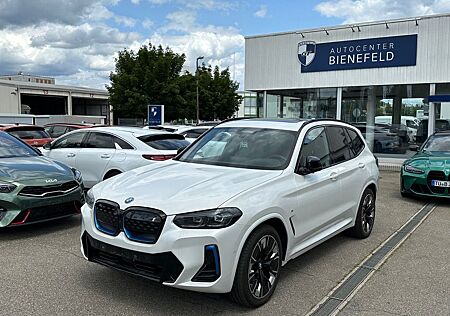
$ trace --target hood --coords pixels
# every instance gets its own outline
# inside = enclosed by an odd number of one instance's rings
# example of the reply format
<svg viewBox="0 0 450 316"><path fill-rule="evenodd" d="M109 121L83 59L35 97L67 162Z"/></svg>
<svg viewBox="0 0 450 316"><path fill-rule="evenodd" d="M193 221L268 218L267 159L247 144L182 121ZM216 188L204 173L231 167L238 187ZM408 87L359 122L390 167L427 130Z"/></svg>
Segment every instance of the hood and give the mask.
<svg viewBox="0 0 450 316"><path fill-rule="evenodd" d="M93 192L96 199L105 199L115 201L124 209L131 206L141 206L150 207L161 210L168 215L216 208L234 196L282 174L283 170L260 170L215 166L180 162L171 160L164 162L160 162L124 173L94 186ZM124 200L130 197L135 198L131 204L125 204Z"/></svg>
<svg viewBox="0 0 450 316"><path fill-rule="evenodd" d="M430 168L434 170L439 170L450 169L450 153L444 152L422 152L424 151L418 153L404 163L411 165L415 167Z"/></svg>
<svg viewBox="0 0 450 316"><path fill-rule="evenodd" d="M67 166L61 163L52 160L43 156L36 156L34 157L22 157L0 158L0 179L6 181L22 182L26 181L28 185L46 185L45 180L49 179L53 180L56 179L55 184L59 181L67 181L74 180L74 176L72 170Z"/></svg>

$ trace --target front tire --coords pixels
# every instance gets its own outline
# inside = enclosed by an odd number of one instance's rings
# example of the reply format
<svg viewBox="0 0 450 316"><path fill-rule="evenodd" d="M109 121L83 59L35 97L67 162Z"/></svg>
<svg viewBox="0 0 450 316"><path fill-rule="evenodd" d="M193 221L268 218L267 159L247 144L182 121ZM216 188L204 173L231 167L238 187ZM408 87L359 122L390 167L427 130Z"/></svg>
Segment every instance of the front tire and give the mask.
<svg viewBox="0 0 450 316"><path fill-rule="evenodd" d="M248 238L242 250L237 268L231 295L236 302L247 307L257 307L267 303L274 292L279 279L279 273L281 268L282 256L282 244L278 233L272 226L264 225L255 230Z"/></svg>
<svg viewBox="0 0 450 316"><path fill-rule="evenodd" d="M369 237L373 228L375 219L375 200L376 200L374 191L367 187L365 191L364 191L360 202L358 211L355 222L355 226L351 228L348 232L351 236L362 239Z"/></svg>

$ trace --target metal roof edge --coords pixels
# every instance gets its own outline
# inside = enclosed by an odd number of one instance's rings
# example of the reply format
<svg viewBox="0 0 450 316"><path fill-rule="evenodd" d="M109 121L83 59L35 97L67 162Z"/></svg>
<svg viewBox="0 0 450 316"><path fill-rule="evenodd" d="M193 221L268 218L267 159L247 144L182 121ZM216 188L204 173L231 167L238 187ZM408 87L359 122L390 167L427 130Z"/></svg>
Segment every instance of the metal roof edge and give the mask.
<svg viewBox="0 0 450 316"><path fill-rule="evenodd" d="M386 20L381 20L369 22L360 22L349 24L345 24L326 27L326 26L322 27L306 29L294 30L295 31L277 32L272 33L257 35L245 36L244 39L251 39L267 37L274 36L279 36L293 34L304 34L318 32L331 31L336 30L347 29L353 27L362 27L373 26L377 25L399 23L424 20L437 18L444 17L450 17L450 13L442 13L440 14L428 15L411 17Z"/></svg>

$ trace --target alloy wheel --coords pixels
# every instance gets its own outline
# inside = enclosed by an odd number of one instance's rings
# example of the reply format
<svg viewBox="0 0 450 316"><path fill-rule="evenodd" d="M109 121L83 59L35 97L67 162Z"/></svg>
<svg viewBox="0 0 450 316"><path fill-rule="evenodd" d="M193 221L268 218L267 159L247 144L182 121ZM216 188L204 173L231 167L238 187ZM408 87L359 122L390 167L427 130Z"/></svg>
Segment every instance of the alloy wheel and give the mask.
<svg viewBox="0 0 450 316"><path fill-rule="evenodd" d="M362 206L362 210L361 214L362 218L362 227L363 231L367 234L371 232L372 229L374 224L375 214L375 201L374 196L372 193L368 193L364 198Z"/></svg>
<svg viewBox="0 0 450 316"><path fill-rule="evenodd" d="M264 235L256 244L252 252L249 263L248 274L248 285L252 296L258 299L262 299L269 294L276 281L280 267L280 247L276 239L270 235Z"/></svg>

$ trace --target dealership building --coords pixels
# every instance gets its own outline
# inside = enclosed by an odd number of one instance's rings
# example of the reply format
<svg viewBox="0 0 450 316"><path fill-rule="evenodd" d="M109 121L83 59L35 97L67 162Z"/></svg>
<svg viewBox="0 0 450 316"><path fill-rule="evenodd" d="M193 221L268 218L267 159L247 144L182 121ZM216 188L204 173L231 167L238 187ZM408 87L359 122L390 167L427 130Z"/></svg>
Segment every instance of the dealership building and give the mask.
<svg viewBox="0 0 450 316"><path fill-rule="evenodd" d="M256 93L257 117L299 118L335 118L351 123L359 128L374 151L382 156L405 157L412 154L411 149L421 144L428 135L436 130L450 129L450 14L446 14L366 23L361 23L246 37L245 48L245 90Z"/></svg>

